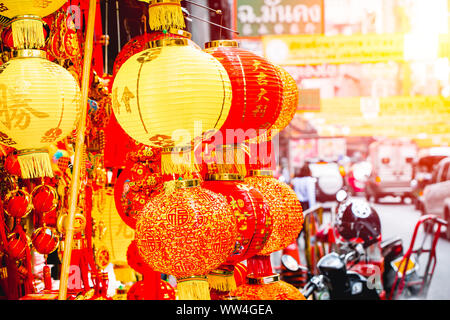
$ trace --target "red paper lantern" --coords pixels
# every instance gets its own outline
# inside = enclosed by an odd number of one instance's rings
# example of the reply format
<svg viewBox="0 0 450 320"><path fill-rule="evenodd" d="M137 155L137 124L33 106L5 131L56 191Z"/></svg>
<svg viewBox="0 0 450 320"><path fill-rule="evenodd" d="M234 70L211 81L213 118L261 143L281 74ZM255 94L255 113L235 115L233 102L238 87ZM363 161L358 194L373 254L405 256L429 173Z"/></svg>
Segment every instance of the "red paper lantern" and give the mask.
<svg viewBox="0 0 450 320"><path fill-rule="evenodd" d="M228 117L220 130L223 140L215 144L229 144L240 143L246 140L257 137L262 131L270 129L277 119L280 113L282 107L283 87L280 76L275 66L265 59L249 51L239 48L237 41L227 40L211 41L205 44L205 51L218 59L227 71L232 85L232 104ZM244 134L237 135L232 142L226 139L227 130L239 130L243 130Z"/></svg>
<svg viewBox="0 0 450 320"><path fill-rule="evenodd" d="M7 239L6 252L11 259L16 260L21 260L25 258L27 254L27 247L29 246L28 241L30 239L24 239L18 234L20 233L13 233L9 235L8 235Z"/></svg>
<svg viewBox="0 0 450 320"><path fill-rule="evenodd" d="M234 213L238 232L234 251L220 267L209 274L208 279L212 288L224 291L229 291L235 288L235 283L233 275L234 266L238 263L247 259L258 253L265 245L271 232L270 211L262 195L257 189L243 183L244 177L234 174L215 174L208 177L208 181L203 182L203 187L217 193L222 194L226 198Z"/></svg>
<svg viewBox="0 0 450 320"><path fill-rule="evenodd" d="M20 177L21 175L21 170L20 165L17 158L17 155L13 153L10 153L5 160L4 166L7 173L11 175Z"/></svg>
<svg viewBox="0 0 450 320"><path fill-rule="evenodd" d="M271 170L252 170L249 177L245 178L246 183L254 187L262 193L265 201L269 206L273 229L266 244L259 254L264 255L268 255L273 252L284 249L294 241L296 240L303 226L303 213L301 205L295 192L286 184L274 178Z"/></svg>
<svg viewBox="0 0 450 320"><path fill-rule="evenodd" d="M16 218L24 218L32 211L33 207L30 194L24 190L21 189L7 195L4 202L4 211L10 216Z"/></svg>
<svg viewBox="0 0 450 320"><path fill-rule="evenodd" d="M35 213L40 214L44 214L51 211L57 207L58 203L58 195L55 189L48 185L42 184L44 185L37 186L31 193L32 197L32 201L34 208Z"/></svg>
<svg viewBox="0 0 450 320"><path fill-rule="evenodd" d="M59 244L59 237L57 231L53 228L44 227L36 229L33 233L32 238L32 242L34 247L36 251L42 254L47 255L51 253L57 249Z"/></svg>
<svg viewBox="0 0 450 320"><path fill-rule="evenodd" d="M177 181L174 191L161 194L152 199L138 217L135 236L139 254L152 270L175 276L178 282L178 292L181 300L210 300L209 288L206 276L209 272L223 263L229 256L233 249L237 236L236 223L234 215L224 196L215 193L199 186L199 180Z"/></svg>
<svg viewBox="0 0 450 320"><path fill-rule="evenodd" d="M127 300L145 300L145 288L144 281L138 281L132 285L127 294ZM176 294L174 289L167 281L161 280L160 285L160 289L158 292L158 300L176 300Z"/></svg>
<svg viewBox="0 0 450 320"><path fill-rule="evenodd" d="M279 275L272 275L272 276L261 278L247 278L247 283L240 286L232 293L236 296L241 300L306 300L302 293L295 287L285 282L280 280Z"/></svg>

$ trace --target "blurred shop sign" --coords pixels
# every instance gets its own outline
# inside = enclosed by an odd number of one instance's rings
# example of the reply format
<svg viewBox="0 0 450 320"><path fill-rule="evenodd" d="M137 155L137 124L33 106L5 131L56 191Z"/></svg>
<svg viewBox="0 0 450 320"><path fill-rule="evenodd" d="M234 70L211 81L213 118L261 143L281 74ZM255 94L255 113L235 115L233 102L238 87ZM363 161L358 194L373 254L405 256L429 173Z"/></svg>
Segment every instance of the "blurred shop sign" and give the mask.
<svg viewBox="0 0 450 320"><path fill-rule="evenodd" d="M321 108L320 89L299 89L299 100L297 108L297 111L305 112L320 111Z"/></svg>
<svg viewBox="0 0 450 320"><path fill-rule="evenodd" d="M235 21L236 27L241 37L259 37L264 35L297 34L323 34L324 30L324 0L235 0Z"/></svg>
<svg viewBox="0 0 450 320"><path fill-rule="evenodd" d="M310 65L327 64L362 63L371 63L391 61L404 61L404 35L400 34L366 34L364 35L343 35L327 36L317 35L313 36L299 35L283 35L275 36L271 35L263 37L263 43L265 55L268 59L276 63L284 65Z"/></svg>
<svg viewBox="0 0 450 320"><path fill-rule="evenodd" d="M290 139L289 142L289 147L290 167L301 167L307 159L316 158L318 157L318 146L317 139Z"/></svg>
<svg viewBox="0 0 450 320"><path fill-rule="evenodd" d="M337 65L325 64L321 65L316 65L308 66L310 65L302 66L285 66L284 69L295 79L297 83L300 83L302 79L321 78L336 78L339 74L339 70Z"/></svg>

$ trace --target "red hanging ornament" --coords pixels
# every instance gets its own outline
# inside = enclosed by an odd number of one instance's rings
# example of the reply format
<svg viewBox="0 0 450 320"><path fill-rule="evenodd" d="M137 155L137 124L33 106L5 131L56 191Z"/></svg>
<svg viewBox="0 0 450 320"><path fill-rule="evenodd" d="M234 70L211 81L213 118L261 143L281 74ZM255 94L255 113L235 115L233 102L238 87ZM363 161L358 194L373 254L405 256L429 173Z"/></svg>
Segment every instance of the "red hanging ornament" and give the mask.
<svg viewBox="0 0 450 320"><path fill-rule="evenodd" d="M10 216L18 219L26 217L32 210L33 208L31 197L29 193L23 189L19 189L10 193L5 197L4 204L4 211Z"/></svg>
<svg viewBox="0 0 450 320"><path fill-rule="evenodd" d="M145 300L145 285L144 281L138 281L132 285L127 294L127 300ZM176 294L174 289L167 281L161 280L160 283L160 288L158 294L158 300L176 300Z"/></svg>
<svg viewBox="0 0 450 320"><path fill-rule="evenodd" d="M58 248L59 242L59 236L56 230L57 229L45 227L37 228L33 233L32 238L32 243L37 252L42 254L47 255L53 252Z"/></svg>
<svg viewBox="0 0 450 320"><path fill-rule="evenodd" d="M57 207L58 203L58 195L55 189L49 185L44 184L36 187L31 193L32 197L32 201L35 213L40 214L44 214L53 210Z"/></svg>
<svg viewBox="0 0 450 320"><path fill-rule="evenodd" d="M147 205L138 217L135 236L139 254L150 268L158 272L175 276L178 282L178 292L180 300L210 300L210 294L206 275L225 261L232 251L236 240L237 234L235 218L231 208L223 196L203 188L199 184L199 180L176 181L175 190L156 196Z"/></svg>
<svg viewBox="0 0 450 320"><path fill-rule="evenodd" d="M240 143L246 140L254 138L258 136L263 132L271 128L279 116L282 107L283 89L283 85L279 74L276 67L266 59L246 50L239 48L237 41L231 40L221 40L209 42L205 44L205 51L218 59L227 71L232 85L232 91L233 95L231 108L228 117L220 130L222 137L222 141L218 140L218 134L212 144L229 144ZM227 130L230 130L231 137L227 139Z"/></svg>
<svg viewBox="0 0 450 320"><path fill-rule="evenodd" d="M127 262L130 267L139 273L144 274L144 273L148 268L148 267L138 253L136 244L136 240L133 240L128 247L126 255L127 257Z"/></svg>
<svg viewBox="0 0 450 320"><path fill-rule="evenodd" d="M21 260L27 257L27 247L29 246L28 241L30 239L23 239L23 237L21 237L19 233L16 232L11 234L7 236L6 252L11 259L16 260Z"/></svg>

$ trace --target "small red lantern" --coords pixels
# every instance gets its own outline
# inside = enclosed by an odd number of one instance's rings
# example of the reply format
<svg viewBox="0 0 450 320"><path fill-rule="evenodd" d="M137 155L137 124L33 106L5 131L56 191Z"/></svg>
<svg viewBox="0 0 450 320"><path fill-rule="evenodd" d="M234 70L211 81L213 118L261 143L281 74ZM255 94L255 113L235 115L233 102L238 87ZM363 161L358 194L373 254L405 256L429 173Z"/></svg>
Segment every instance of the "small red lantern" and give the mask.
<svg viewBox="0 0 450 320"><path fill-rule="evenodd" d="M44 227L36 229L33 233L32 238L32 242L34 247L36 251L44 255L47 255L53 252L58 248L59 242L59 237L56 229L52 228Z"/></svg>
<svg viewBox="0 0 450 320"><path fill-rule="evenodd" d="M127 294L127 300L145 300L145 285L143 279L133 284L129 290ZM167 281L161 280L160 283L160 288L158 291L158 300L176 300L176 294L174 289Z"/></svg>
<svg viewBox="0 0 450 320"><path fill-rule="evenodd" d="M176 182L174 191L161 194L153 198L147 205L138 217L135 236L139 254L151 269L158 272L175 276L177 280L178 295L181 300L210 300L209 286L205 275L223 263L229 256L233 249L237 235L235 218L232 210L223 196L201 187L199 180L184 180Z"/></svg>
<svg viewBox="0 0 450 320"><path fill-rule="evenodd" d="M230 291L236 289L233 273L236 264L249 258L258 253L265 245L271 232L270 211L261 193L256 189L244 183L244 177L236 174L213 174L208 177L208 181L203 182L203 187L212 191L223 195L227 200L234 213L238 232L235 249L223 264L217 269L212 271L208 276L208 280L210 284L211 288L223 291Z"/></svg>
<svg viewBox="0 0 450 320"><path fill-rule="evenodd" d="M306 300L302 293L295 287L285 282L280 280L279 275L272 275L267 277L257 278L247 277L247 283L240 286L232 293L241 300Z"/></svg>
<svg viewBox="0 0 450 320"><path fill-rule="evenodd" d="M277 119L281 111L283 95L283 85L279 74L275 66L266 59L246 50L239 48L237 41L231 40L220 40L205 43L205 51L219 60L226 70L230 78L233 96L231 108L228 117L220 130L222 137L222 141L217 141L217 144L229 144L240 143L246 140L254 138L258 136L264 131L270 129ZM227 130L233 130L233 140L226 139L227 135ZM241 129L244 134L239 135Z"/></svg>
<svg viewBox="0 0 450 320"><path fill-rule="evenodd" d="M139 273L143 274L148 268L144 261L143 260L138 253L136 244L136 240L133 240L128 247L126 255L128 264L130 267Z"/></svg>
<svg viewBox="0 0 450 320"><path fill-rule="evenodd" d="M10 216L16 218L24 218L32 211L33 207L30 194L23 189L19 189L8 194L5 199L4 204L4 211Z"/></svg>
<svg viewBox="0 0 450 320"><path fill-rule="evenodd" d="M19 233L13 233L9 235L8 234L7 240L6 251L8 255L11 259L17 260L21 260L25 258L27 253L27 247L29 247L28 240L30 239L23 239L20 235Z"/></svg>
<svg viewBox="0 0 450 320"><path fill-rule="evenodd" d="M33 190L31 194L33 198L32 201L34 207L35 213L40 214L44 214L51 211L57 207L58 203L58 195L55 189L48 185L43 184L43 185L38 186Z"/></svg>
<svg viewBox="0 0 450 320"><path fill-rule="evenodd" d="M20 165L17 158L17 155L13 153L11 153L6 157L4 165L6 172L11 175L20 177L21 175L21 170Z"/></svg>

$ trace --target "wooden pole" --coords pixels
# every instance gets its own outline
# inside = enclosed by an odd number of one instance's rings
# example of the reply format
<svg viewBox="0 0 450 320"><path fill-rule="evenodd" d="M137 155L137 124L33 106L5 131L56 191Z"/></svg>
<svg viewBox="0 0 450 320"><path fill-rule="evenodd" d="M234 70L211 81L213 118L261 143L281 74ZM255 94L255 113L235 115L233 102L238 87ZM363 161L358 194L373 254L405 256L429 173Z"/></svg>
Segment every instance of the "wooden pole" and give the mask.
<svg viewBox="0 0 450 320"><path fill-rule="evenodd" d="M61 273L59 293L58 300L66 300L67 294L68 278L71 258L73 237L74 230L73 226L77 207L81 168L85 165L82 161L83 159L83 150L86 126L87 110L88 96L90 84L89 82L92 59L96 10L96 4L97 0L90 0L89 4L88 21L85 42L84 58L81 93L81 108L82 110L81 117L77 132L75 153L72 179L70 187L69 202L68 224L66 228L64 251Z"/></svg>

